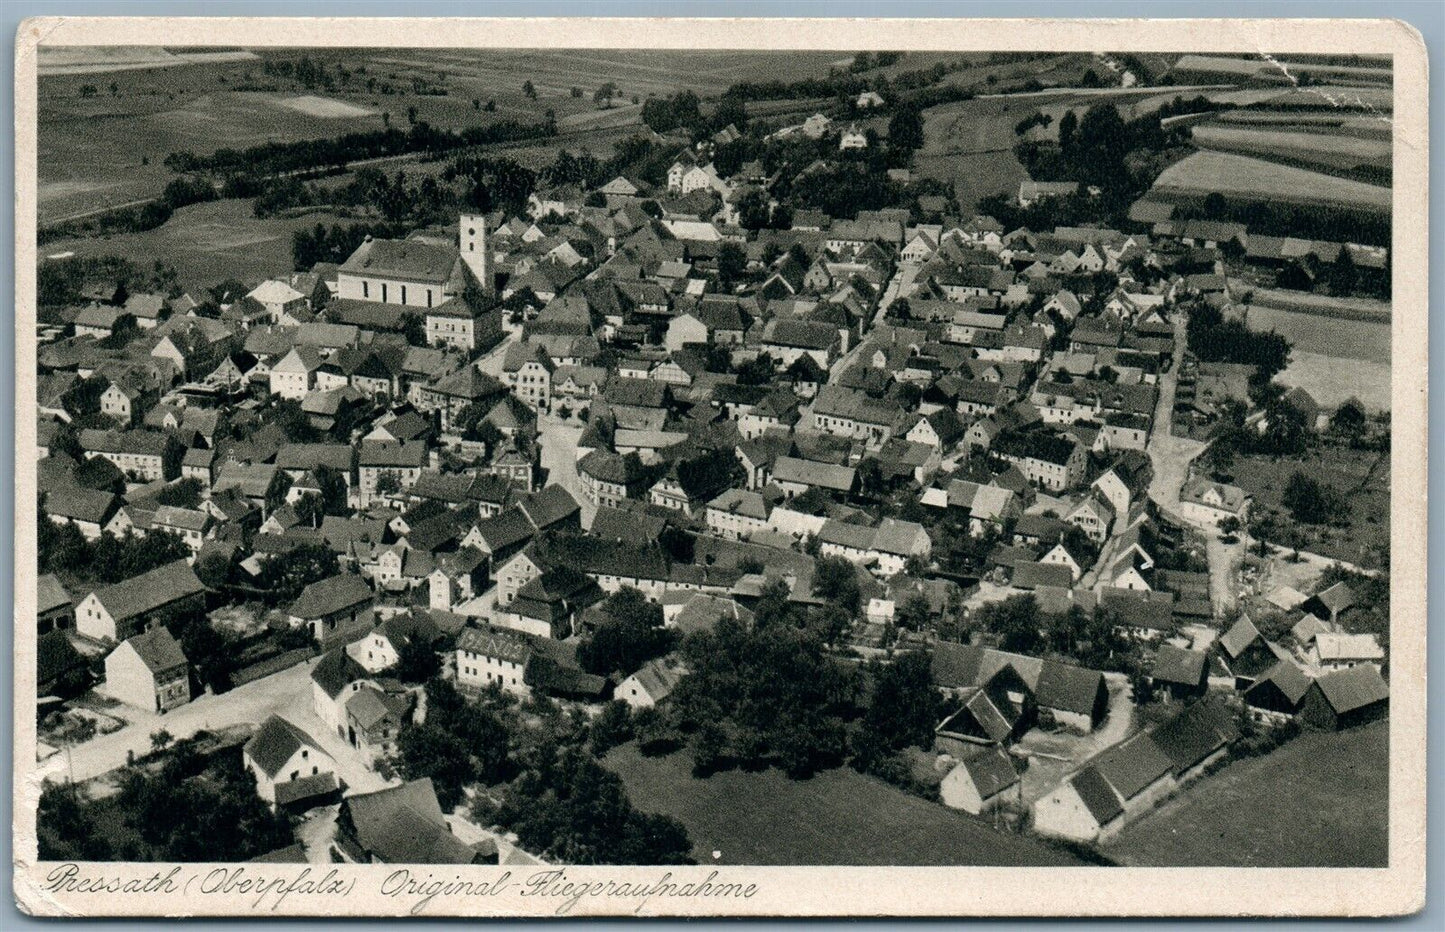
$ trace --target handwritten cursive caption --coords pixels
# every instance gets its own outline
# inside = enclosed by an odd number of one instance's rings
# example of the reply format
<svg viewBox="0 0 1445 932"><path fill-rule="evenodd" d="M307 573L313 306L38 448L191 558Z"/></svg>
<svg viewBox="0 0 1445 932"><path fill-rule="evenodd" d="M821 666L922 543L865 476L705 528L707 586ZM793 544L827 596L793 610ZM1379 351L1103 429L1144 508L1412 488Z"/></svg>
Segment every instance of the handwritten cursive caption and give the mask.
<svg viewBox="0 0 1445 932"><path fill-rule="evenodd" d="M205 868L170 867L146 876L107 875L100 866L63 863L47 873L43 889L50 894L158 895L240 898L253 909L275 911L295 900L326 900L379 894L415 916L441 901L495 902L488 912L505 911L500 902L511 897L526 905L517 912L530 915L545 911L560 916L569 915L583 903L596 902L604 913L612 903L627 903L633 915L640 915L649 905L668 900L710 900L725 911L724 901L750 900L759 892L756 884L726 880L714 869L702 879L679 879L670 870L650 879L632 880L569 877L566 868L551 868L516 877L510 870L490 876L419 866L397 868L376 881L335 867L305 866L290 870L276 866L264 870L241 865Z"/></svg>

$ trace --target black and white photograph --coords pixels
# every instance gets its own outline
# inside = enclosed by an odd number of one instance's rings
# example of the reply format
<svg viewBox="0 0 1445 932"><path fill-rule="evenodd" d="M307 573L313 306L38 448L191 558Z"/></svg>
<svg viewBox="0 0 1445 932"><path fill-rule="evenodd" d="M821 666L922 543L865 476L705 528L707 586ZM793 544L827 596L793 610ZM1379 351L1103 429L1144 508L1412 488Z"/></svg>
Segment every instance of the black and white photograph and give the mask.
<svg viewBox="0 0 1445 932"><path fill-rule="evenodd" d="M938 35L839 28L839 44L711 46L703 21L675 22L655 47L535 41L513 20L507 46L445 42L451 26L433 20L428 41L346 41L361 32L213 24L107 31L90 19L86 40L34 40L16 82L33 124L19 171L17 544L16 879L21 907L40 914L749 914L866 912L833 871L771 873L760 868L943 868L900 914L970 913L995 894L1024 912L1070 912L1060 887L1123 884L1133 868L1225 868L1210 883L1316 884L1326 913L1423 902L1423 840L1401 838L1401 815L1424 822L1424 204L1394 195L1424 189L1424 55L1399 24L1364 20L1357 41L1324 23L1264 51L1229 39L1178 51L1183 30L1027 41L996 20L988 47L959 22ZM1016 868L1042 885L1036 904L1008 891L948 890L976 868ZM1343 877L1404 884L1395 899L1355 902ZM1160 894L1136 879L1134 913Z"/></svg>

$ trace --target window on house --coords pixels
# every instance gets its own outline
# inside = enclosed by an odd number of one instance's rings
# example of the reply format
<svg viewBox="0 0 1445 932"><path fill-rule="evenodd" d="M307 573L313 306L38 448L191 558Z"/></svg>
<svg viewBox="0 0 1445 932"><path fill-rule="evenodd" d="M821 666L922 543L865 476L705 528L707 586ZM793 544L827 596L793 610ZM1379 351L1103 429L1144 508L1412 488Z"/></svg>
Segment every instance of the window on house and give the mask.
<svg viewBox="0 0 1445 932"><path fill-rule="evenodd" d="M401 303L406 305L407 299L407 288L404 284L401 288Z"/></svg>
<svg viewBox="0 0 1445 932"><path fill-rule="evenodd" d="M382 302L387 302L388 298L388 287L387 283L381 283L381 298Z"/></svg>
<svg viewBox="0 0 1445 932"><path fill-rule="evenodd" d="M362 284L363 290L363 297L365 298L369 297L369 282L363 280Z"/></svg>

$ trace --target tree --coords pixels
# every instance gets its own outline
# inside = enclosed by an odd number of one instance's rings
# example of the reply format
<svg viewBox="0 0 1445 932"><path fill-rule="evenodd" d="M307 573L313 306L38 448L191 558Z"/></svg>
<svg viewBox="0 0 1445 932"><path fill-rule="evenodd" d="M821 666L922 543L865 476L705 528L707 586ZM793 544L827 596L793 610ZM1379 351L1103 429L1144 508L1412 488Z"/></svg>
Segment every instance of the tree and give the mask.
<svg viewBox="0 0 1445 932"><path fill-rule="evenodd" d="M1071 148L1078 125L1078 119L1073 110L1066 110L1059 120L1058 131L1060 149L1066 152Z"/></svg>
<svg viewBox="0 0 1445 932"><path fill-rule="evenodd" d="M417 637L405 638L397 649L398 660L395 666L395 676L404 683L415 684L426 683L441 673L442 667L441 659L432 645Z"/></svg>
<svg viewBox="0 0 1445 932"><path fill-rule="evenodd" d="M904 599L895 612L894 621L900 627L908 630L919 631L924 630L929 625L932 615L928 599L920 593L912 593Z"/></svg>
<svg viewBox="0 0 1445 932"><path fill-rule="evenodd" d="M605 107L610 107L612 98L619 95L616 84L612 82L605 82L596 89L593 96L594 102Z"/></svg>
<svg viewBox="0 0 1445 932"><path fill-rule="evenodd" d="M1308 524L1342 523L1348 519L1350 508L1348 500L1334 488L1320 482L1303 472L1296 470L1287 482L1281 502L1294 520Z"/></svg>
<svg viewBox="0 0 1445 932"><path fill-rule="evenodd" d="M593 754L599 757L603 756L612 748L622 744L631 738L633 734L630 707L623 701L614 699L604 705L601 711L592 722L590 732L590 744Z"/></svg>
<svg viewBox="0 0 1445 932"><path fill-rule="evenodd" d="M924 143L924 124L920 113L916 107L904 106L895 112L891 118L888 127L888 139L890 147L897 150L912 152L922 147Z"/></svg>
<svg viewBox="0 0 1445 932"><path fill-rule="evenodd" d="M397 751L392 761L397 773L408 780L430 778L443 811L450 811L463 800L463 787L474 778L467 746L457 735L437 725L429 723L403 728L397 740Z"/></svg>
<svg viewBox="0 0 1445 932"><path fill-rule="evenodd" d="M760 189L753 188L746 191L739 200L737 206L739 218L739 224L744 230L754 231L767 227L770 220L769 200L765 192Z"/></svg>
<svg viewBox="0 0 1445 932"><path fill-rule="evenodd" d="M914 651L902 654L890 664L875 660L869 663L869 674L873 680L872 700L864 717L864 727L875 734L882 746L892 751L912 746L928 749L932 746L935 727L940 719L941 699L932 677L930 655Z"/></svg>
<svg viewBox="0 0 1445 932"><path fill-rule="evenodd" d="M199 508L203 486L199 479L193 477L184 479L167 486L156 493L155 498L158 503L175 507L194 509Z"/></svg>
<svg viewBox="0 0 1445 932"><path fill-rule="evenodd" d="M695 776L705 777L716 771L725 759L729 745L729 738L722 724L714 721L705 722L693 735L691 745L694 761L693 772Z"/></svg>
<svg viewBox="0 0 1445 932"><path fill-rule="evenodd" d="M852 563L842 557L821 557L816 561L814 576L814 592L826 600L844 610L851 618L859 611L861 595L856 571Z"/></svg>
<svg viewBox="0 0 1445 932"><path fill-rule="evenodd" d="M1001 602L988 603L979 609L977 615L980 624L999 638L1001 649L1008 651L1026 653L1036 652L1041 643L1038 605L1033 595L1023 594L1012 596Z"/></svg>
<svg viewBox="0 0 1445 932"><path fill-rule="evenodd" d="M722 246L718 253L717 264L719 283L724 290L731 290L733 286L742 280L746 276L747 262L746 253L740 244L729 241Z"/></svg>
<svg viewBox="0 0 1445 932"><path fill-rule="evenodd" d="M339 574L339 566L336 553L324 544L304 544L289 551L283 556L278 556L266 561L261 577L262 583L279 601L286 602L294 601L304 588L312 583Z"/></svg>
<svg viewBox="0 0 1445 932"><path fill-rule="evenodd" d="M158 751L162 750L171 744L174 739L172 734L163 728L150 734L149 739L153 751Z"/></svg>
<svg viewBox="0 0 1445 932"><path fill-rule="evenodd" d="M350 509L347 501L348 489L346 477L339 471L327 465L319 465L312 470L312 474L320 490L323 515L343 516L349 513Z"/></svg>
<svg viewBox="0 0 1445 932"><path fill-rule="evenodd" d="M525 96L533 100L537 99L537 92L533 84L530 80L526 80L522 86L522 90Z"/></svg>
<svg viewBox="0 0 1445 932"><path fill-rule="evenodd" d="M1363 438L1368 422L1368 418L1362 404L1356 398L1350 398L1340 405L1331 418L1330 425L1333 431L1348 439L1352 444L1357 443Z"/></svg>
<svg viewBox="0 0 1445 932"><path fill-rule="evenodd" d="M675 632L664 627L661 606L648 601L638 590L624 586L602 603L601 608L606 617L595 629L584 636L578 646L577 656L583 670L600 675L620 674L619 679L634 672L649 660L666 653L676 642Z"/></svg>

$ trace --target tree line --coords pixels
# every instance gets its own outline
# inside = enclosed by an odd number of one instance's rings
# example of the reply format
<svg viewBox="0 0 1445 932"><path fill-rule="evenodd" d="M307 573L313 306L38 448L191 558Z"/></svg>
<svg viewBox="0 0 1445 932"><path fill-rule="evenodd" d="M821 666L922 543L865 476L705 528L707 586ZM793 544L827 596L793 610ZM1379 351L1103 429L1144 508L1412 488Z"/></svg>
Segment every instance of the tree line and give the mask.
<svg viewBox="0 0 1445 932"><path fill-rule="evenodd" d="M285 142L271 142L242 149L222 148L206 156L186 151L171 152L164 161L166 167L179 174L204 173L219 176L262 176L340 167L355 161L422 152L435 153L468 147L551 137L556 134L556 122L524 123L510 120L455 130L438 129L420 121L406 131L394 128L347 134L331 138Z"/></svg>

